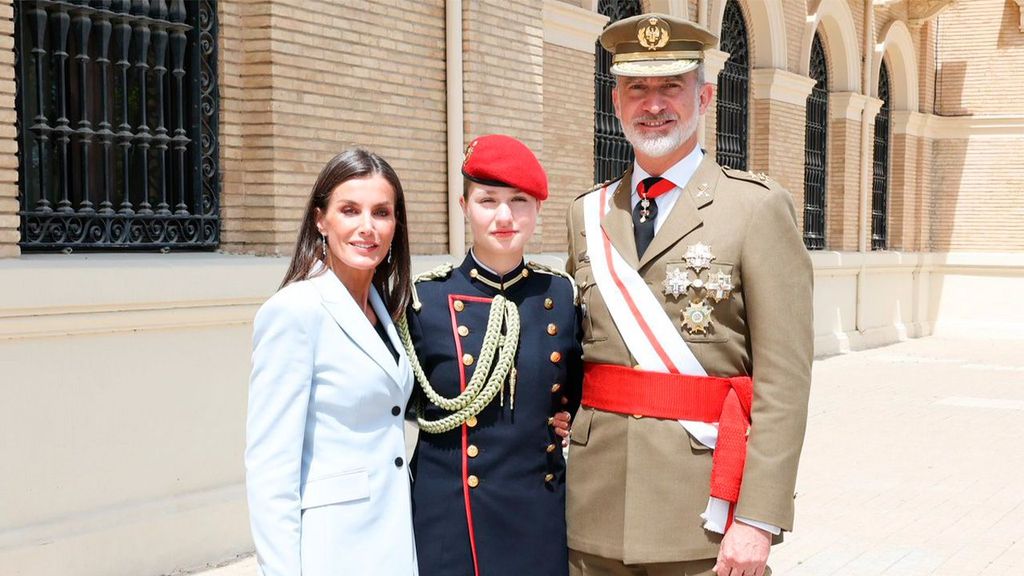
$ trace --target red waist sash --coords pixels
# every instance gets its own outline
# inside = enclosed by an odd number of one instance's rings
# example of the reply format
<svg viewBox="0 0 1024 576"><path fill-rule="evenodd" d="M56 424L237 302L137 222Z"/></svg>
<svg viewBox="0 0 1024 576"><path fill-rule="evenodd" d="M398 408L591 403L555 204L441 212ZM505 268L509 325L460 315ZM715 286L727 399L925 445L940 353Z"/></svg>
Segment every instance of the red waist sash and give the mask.
<svg viewBox="0 0 1024 576"><path fill-rule="evenodd" d="M584 378L582 404L600 410L624 414L635 414L656 418L699 421L719 424L711 478L711 496L734 503L738 500L746 454L747 434L751 421L753 386L751 378L746 376L728 378L694 376L646 371L616 365L587 363L584 367Z"/></svg>

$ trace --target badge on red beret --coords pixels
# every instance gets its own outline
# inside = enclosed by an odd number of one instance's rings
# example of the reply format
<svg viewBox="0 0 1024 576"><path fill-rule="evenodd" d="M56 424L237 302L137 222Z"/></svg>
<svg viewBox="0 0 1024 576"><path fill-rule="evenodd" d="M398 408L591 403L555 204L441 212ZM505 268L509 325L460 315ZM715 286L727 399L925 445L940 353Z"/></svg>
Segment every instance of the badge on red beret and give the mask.
<svg viewBox="0 0 1024 576"><path fill-rule="evenodd" d="M548 198L548 181L545 171L531 150L523 143L517 139L506 135L495 134L477 137L468 145L461 171L465 177L480 184L515 188L542 201Z"/></svg>

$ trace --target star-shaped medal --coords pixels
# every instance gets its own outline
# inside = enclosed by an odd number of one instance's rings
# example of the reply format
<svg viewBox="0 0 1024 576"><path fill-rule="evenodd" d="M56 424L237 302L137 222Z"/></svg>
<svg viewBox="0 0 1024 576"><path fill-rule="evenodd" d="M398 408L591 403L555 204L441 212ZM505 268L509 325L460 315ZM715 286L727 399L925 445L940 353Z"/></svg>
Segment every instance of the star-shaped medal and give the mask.
<svg viewBox="0 0 1024 576"><path fill-rule="evenodd" d="M715 260L715 256L712 254L710 246L700 243L688 246L684 257L687 263L688 267L698 274L704 269L707 269L712 261Z"/></svg>
<svg viewBox="0 0 1024 576"><path fill-rule="evenodd" d="M683 294L685 294L690 284L685 271L678 268L667 269L666 277L663 283L665 295L671 295L676 298Z"/></svg>
<svg viewBox="0 0 1024 576"><path fill-rule="evenodd" d="M711 325L711 317L712 309L705 300L698 302L691 302L683 312L682 326L691 334L707 334L707 328Z"/></svg>
<svg viewBox="0 0 1024 576"><path fill-rule="evenodd" d="M711 276L706 285L707 293L708 297L716 303L726 299L729 297L734 287L731 281L731 275L719 271Z"/></svg>

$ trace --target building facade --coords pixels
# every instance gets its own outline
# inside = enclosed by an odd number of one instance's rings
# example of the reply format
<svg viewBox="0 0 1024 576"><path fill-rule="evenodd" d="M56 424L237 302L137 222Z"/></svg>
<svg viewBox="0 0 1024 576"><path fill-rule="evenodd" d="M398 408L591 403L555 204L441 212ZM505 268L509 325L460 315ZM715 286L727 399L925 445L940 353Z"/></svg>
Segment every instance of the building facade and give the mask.
<svg viewBox="0 0 1024 576"><path fill-rule="evenodd" d="M309 190L323 163L346 146L370 147L393 163L407 191L417 271L464 252L469 238L454 198L462 190L459 169L465 144L476 135L497 131L517 136L537 151L552 183L530 251L554 263L564 255L565 213L571 200L630 161L610 107L610 80L596 39L607 20L653 10L694 20L722 35L722 48L709 54L706 78L719 87L702 127L702 145L723 164L766 174L791 190L814 266L816 351L825 355L950 330L993 337L1024 326L1024 307L1012 295L1024 287L1024 141L1024 0L428 0L404 3L379 0L0 0L0 210L0 391L0 418L12 431L0 443L17 473L0 475L0 564L8 574L161 574L250 550L241 465L251 317L282 278Z"/></svg>

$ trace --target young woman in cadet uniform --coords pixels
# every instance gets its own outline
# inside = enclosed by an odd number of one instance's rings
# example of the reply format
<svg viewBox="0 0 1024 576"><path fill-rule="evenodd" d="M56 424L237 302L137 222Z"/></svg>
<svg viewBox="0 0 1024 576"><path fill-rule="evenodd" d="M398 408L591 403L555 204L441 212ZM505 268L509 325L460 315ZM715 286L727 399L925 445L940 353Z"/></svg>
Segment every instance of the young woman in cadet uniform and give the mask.
<svg viewBox="0 0 1024 576"><path fill-rule="evenodd" d="M567 550L564 510L565 464L559 436L552 426L557 414L577 408L581 383L580 317L574 284L565 274L524 260L524 250L533 233L542 202L548 197L547 176L534 155L522 142L502 134L477 137L468 147L462 170L466 182L460 203L472 230L473 248L458 267L447 265L419 277L413 290L413 305L407 313L410 355L417 380L420 434L412 464L414 528L421 576L566 576Z"/></svg>

